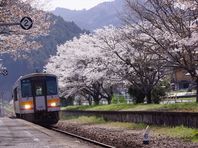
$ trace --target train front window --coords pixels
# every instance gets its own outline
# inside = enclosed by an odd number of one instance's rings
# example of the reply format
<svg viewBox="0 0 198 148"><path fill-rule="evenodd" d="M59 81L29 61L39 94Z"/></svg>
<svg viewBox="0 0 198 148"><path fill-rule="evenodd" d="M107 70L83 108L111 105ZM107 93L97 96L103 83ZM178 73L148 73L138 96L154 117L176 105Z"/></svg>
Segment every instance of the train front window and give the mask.
<svg viewBox="0 0 198 148"><path fill-rule="evenodd" d="M48 77L50 76L46 77L47 92L47 95L57 95L57 82L55 77Z"/></svg>
<svg viewBox="0 0 198 148"><path fill-rule="evenodd" d="M32 97L32 90L31 81L27 79L26 80L22 80L21 83L21 87L22 97Z"/></svg>
<svg viewBox="0 0 198 148"><path fill-rule="evenodd" d="M40 81L36 82L35 83L35 95L38 96L43 96L44 94L44 92L43 81L39 82Z"/></svg>

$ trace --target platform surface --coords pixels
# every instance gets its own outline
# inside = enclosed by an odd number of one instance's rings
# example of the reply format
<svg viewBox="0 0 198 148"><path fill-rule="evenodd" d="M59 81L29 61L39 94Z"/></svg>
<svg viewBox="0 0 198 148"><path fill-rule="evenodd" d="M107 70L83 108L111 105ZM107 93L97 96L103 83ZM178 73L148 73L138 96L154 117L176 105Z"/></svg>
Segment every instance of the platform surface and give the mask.
<svg viewBox="0 0 198 148"><path fill-rule="evenodd" d="M26 121L20 119L0 118L0 148L91 148L96 147L92 145L79 140L78 139L69 137L59 133L54 132L39 126Z"/></svg>

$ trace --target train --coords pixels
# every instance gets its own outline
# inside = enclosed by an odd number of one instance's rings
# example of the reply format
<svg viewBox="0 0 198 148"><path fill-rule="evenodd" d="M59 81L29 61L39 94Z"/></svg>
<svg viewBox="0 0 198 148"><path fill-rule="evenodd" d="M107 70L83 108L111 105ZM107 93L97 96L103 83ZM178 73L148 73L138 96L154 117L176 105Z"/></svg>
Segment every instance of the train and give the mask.
<svg viewBox="0 0 198 148"><path fill-rule="evenodd" d="M12 94L14 105L14 111L17 118L21 118L31 122L42 124L56 124L59 120L60 103L60 99L58 93L58 85L57 78L56 76L52 74L42 73L32 73L20 77L15 83L12 90Z"/></svg>

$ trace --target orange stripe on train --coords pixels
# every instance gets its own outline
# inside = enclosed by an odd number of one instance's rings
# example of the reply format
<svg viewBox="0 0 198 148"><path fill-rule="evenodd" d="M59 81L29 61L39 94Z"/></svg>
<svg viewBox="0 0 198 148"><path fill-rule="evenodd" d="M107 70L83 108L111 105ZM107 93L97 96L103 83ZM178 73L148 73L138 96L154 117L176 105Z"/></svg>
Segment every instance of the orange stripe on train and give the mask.
<svg viewBox="0 0 198 148"><path fill-rule="evenodd" d="M56 102L54 103L59 103L60 101L60 99L58 98L53 98L55 99L50 99L46 102L48 102L48 104L52 103Z"/></svg>
<svg viewBox="0 0 198 148"><path fill-rule="evenodd" d="M20 102L20 106L25 106L26 104L33 105L33 101L23 101L25 102Z"/></svg>

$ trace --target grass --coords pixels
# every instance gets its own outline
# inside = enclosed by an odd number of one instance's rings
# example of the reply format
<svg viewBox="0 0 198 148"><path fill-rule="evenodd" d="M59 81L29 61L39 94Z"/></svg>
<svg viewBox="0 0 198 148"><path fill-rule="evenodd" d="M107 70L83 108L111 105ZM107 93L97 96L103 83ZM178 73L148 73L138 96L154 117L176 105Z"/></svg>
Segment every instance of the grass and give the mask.
<svg viewBox="0 0 198 148"><path fill-rule="evenodd" d="M186 100L196 101L196 98L194 97L187 97L183 98L180 99L180 98L177 100L183 100L181 101Z"/></svg>
<svg viewBox="0 0 198 148"><path fill-rule="evenodd" d="M153 135L159 135L166 136L170 137L183 139L185 140L189 140L193 142L198 142L198 129L186 128L188 127L180 126L175 127L159 126L152 125L148 128L155 134ZM88 117L86 116L81 116L79 117L75 117L67 118L66 120L83 124L102 124L105 126L113 128L123 128L129 130L142 130L139 132L144 132L144 129L146 129L147 125L143 123L138 123L120 122L116 122L106 121L102 118L93 116Z"/></svg>
<svg viewBox="0 0 198 148"><path fill-rule="evenodd" d="M198 129L186 128L188 127L180 126L173 127L159 126L150 126L150 131L151 131L156 135L160 135L158 134L165 136L176 138L180 138L185 140L189 140L193 142L198 142ZM136 130L142 130L146 129L147 125L143 123L130 123L112 122L107 122L106 125L111 125L111 127L116 127L129 129Z"/></svg>
<svg viewBox="0 0 198 148"><path fill-rule="evenodd" d="M106 124L104 124L110 127L115 127L128 129L139 130L145 129L147 125L143 123L138 123L140 124L133 123L119 122L106 122Z"/></svg>
<svg viewBox="0 0 198 148"><path fill-rule="evenodd" d="M194 131L196 132L193 132L193 135L191 141L196 142L198 142L198 131Z"/></svg>
<svg viewBox="0 0 198 148"><path fill-rule="evenodd" d="M198 129L196 129L188 128L183 126L171 127L173 128L169 127L164 127L155 126L151 127L151 130L156 134L164 135L167 136L176 138L180 138L185 140L189 140L193 142L198 142Z"/></svg>
<svg viewBox="0 0 198 148"><path fill-rule="evenodd" d="M84 124L104 124L110 127L124 128L129 129L145 129L147 125L143 123L136 124L136 123L120 122L105 121L102 117L90 116L89 117L87 116L61 116L61 120L68 120L70 121L79 123Z"/></svg>
<svg viewBox="0 0 198 148"><path fill-rule="evenodd" d="M196 102L196 98L194 97L185 97L183 98L179 98L175 99L171 98L167 98L163 101L173 101L182 102L188 100L189 101Z"/></svg>
<svg viewBox="0 0 198 148"><path fill-rule="evenodd" d="M60 119L63 120L70 120L77 119L79 117L77 116L65 116L60 113Z"/></svg>
<svg viewBox="0 0 198 148"><path fill-rule="evenodd" d="M62 108L62 110L88 110L111 111L120 111L124 110L131 111L159 111L163 110L168 111L177 111L194 112L198 112L198 104L194 102L190 103L184 103L166 104L115 104L107 105L89 106L70 106Z"/></svg>
<svg viewBox="0 0 198 148"><path fill-rule="evenodd" d="M198 112L198 103L192 102L194 103L181 103L171 104L167 105L169 104L163 105L163 108L161 109L164 109L172 111L177 111L192 112Z"/></svg>
<svg viewBox="0 0 198 148"><path fill-rule="evenodd" d="M94 116L86 117L88 116L79 116L81 117L73 116L67 117L69 116L65 117L63 117L60 119L65 120L71 120L69 121L85 124L98 124L105 123L105 120L102 118Z"/></svg>
<svg viewBox="0 0 198 148"><path fill-rule="evenodd" d="M144 110L155 109L161 106L162 105L150 104L152 105L141 104L137 105L133 104L113 104L109 105L105 105L91 106L70 106L62 108L64 111L64 109L69 110L107 110L112 111L116 110L114 111L125 110Z"/></svg>
<svg viewBox="0 0 198 148"><path fill-rule="evenodd" d="M77 121L81 123L92 124L98 124L105 123L105 120L102 118L97 117L93 116L89 117L83 116L80 117L76 119L73 119L73 121Z"/></svg>

